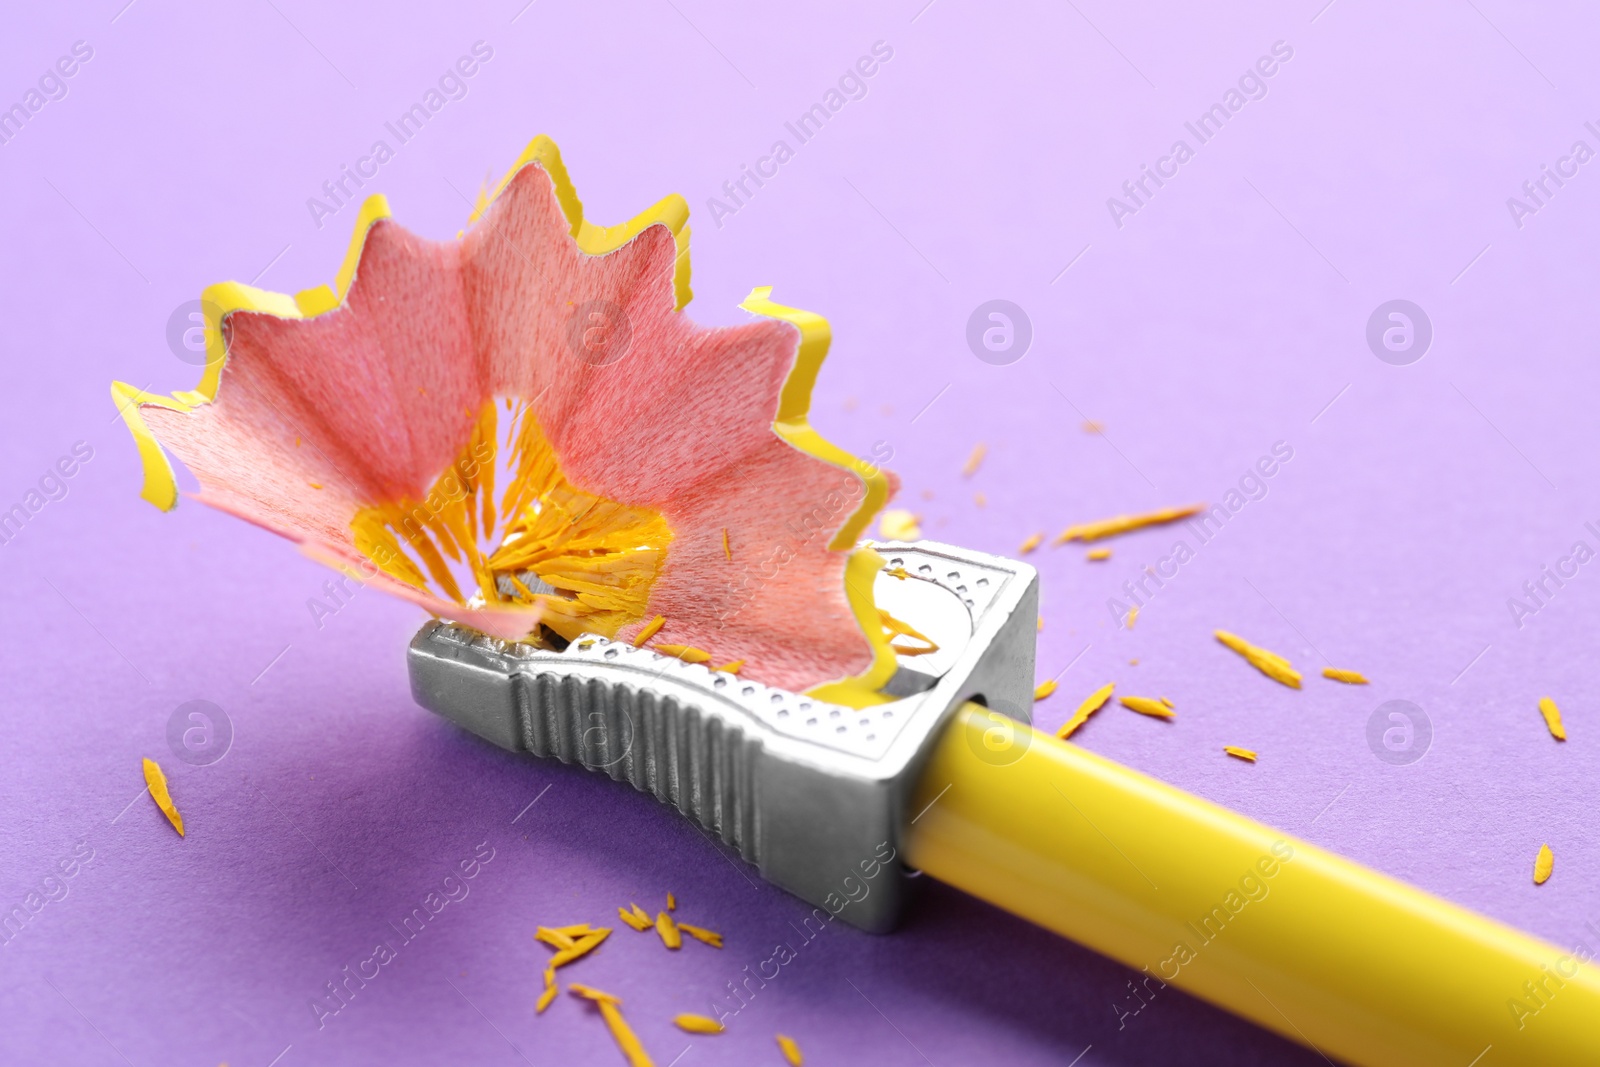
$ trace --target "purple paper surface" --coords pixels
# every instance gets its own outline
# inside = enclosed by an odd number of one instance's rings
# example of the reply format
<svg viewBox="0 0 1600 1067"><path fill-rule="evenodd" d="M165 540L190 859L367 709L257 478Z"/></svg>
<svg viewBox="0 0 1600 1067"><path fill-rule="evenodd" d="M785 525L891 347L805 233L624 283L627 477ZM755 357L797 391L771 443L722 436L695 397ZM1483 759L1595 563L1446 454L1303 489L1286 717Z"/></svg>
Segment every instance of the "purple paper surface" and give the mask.
<svg viewBox="0 0 1600 1067"><path fill-rule="evenodd" d="M1075 738L1089 748L1567 947L1600 925L1600 845L1591 831L1600 561L1600 469L1594 445L1599 120L1593 16L1572 5L1308 3L1217 6L815 4L782 13L698 0L376 6L362 14L289 0L229 7L113 1L10 12L0 46L0 103L27 111L0 128L0 310L9 375L0 510L22 506L3 543L5 766L0 795L0 913L21 909L0 946L0 1062L107 1064L621 1063L598 1016L564 995L542 1018L531 1013L548 951L530 937L536 924L617 924L599 954L561 975L612 991L657 1064L780 1063L773 1033L794 1035L811 1064L1314 1064L1322 1058L1169 989L1141 1008L1127 987L1133 972L937 884L924 886L900 933L876 938L835 923L810 941L795 929L810 909L760 880L670 809L607 779L493 749L412 704L402 654L420 614L369 590L331 600L327 572L267 533L190 502L165 516L138 499L140 464L106 392L112 377L160 392L193 387L200 359L182 345L182 306L224 278L289 292L332 280L358 210L322 189L361 166L406 227L442 239L461 228L477 190L539 132L556 138L591 219L614 224L676 190L693 208L694 319L729 324L752 285L831 320L835 345L814 394L817 428L858 454L885 445L928 537L1011 555L1028 535L1107 515L1201 501L1239 504L1219 530L1172 526L1118 538L1102 564L1075 545L1036 551L1044 598L1037 674L1062 686L1035 714L1050 729L1099 684L1176 701L1171 725L1108 707ZM666 891L727 944L674 952L613 922L619 903L658 908ZM1028 352L1005 366L979 360L966 339L973 310L994 298L1015 302L1032 325ZM193 766L172 756L168 723L194 699L222 708L235 734L224 759ZM669 1018L712 1007L784 943L795 953L714 1038L683 1035ZM1368 721L1393 699L1422 709L1432 741L1416 762L1385 762ZM1210 638L1220 626L1289 656L1308 676L1301 693L1272 684ZM180 841L141 789L140 757L162 761L189 831ZM1369 318L1393 299L1420 307L1411 335L1369 345ZM412 934L402 922L465 863L475 874ZM441 104L402 145L388 127L433 89ZM1571 742L1552 741L1535 705L1546 694L1563 706ZM1327 663L1366 672L1370 687L1344 687L1315 676ZM493 53L469 77L441 80L479 41ZM803 143L786 124L839 100ZM1533 855L1548 841L1556 875L1534 887ZM1143 579L1136 629L1114 618ZM1260 751L1254 767L1221 755L1224 743ZM971 479L960 468L976 442L990 451ZM844 77L882 41L871 78Z"/></svg>

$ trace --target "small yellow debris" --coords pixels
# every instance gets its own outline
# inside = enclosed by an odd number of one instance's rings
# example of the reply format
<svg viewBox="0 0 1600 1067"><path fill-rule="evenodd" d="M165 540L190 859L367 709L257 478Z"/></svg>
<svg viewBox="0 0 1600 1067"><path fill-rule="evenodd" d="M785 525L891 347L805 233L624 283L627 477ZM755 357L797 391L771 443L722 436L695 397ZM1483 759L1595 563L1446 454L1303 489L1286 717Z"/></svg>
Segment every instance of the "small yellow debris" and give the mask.
<svg viewBox="0 0 1600 1067"><path fill-rule="evenodd" d="M922 537L919 517L909 511L902 509L890 509L883 512L879 521L880 534L887 540L896 541L916 541Z"/></svg>
<svg viewBox="0 0 1600 1067"><path fill-rule="evenodd" d="M1161 696L1159 699L1163 704L1169 708L1173 708L1174 704L1171 699L1165 696Z"/></svg>
<svg viewBox="0 0 1600 1067"><path fill-rule="evenodd" d="M711 670L725 673L738 674L740 670L746 661L743 658L720 666L714 666L710 668Z"/></svg>
<svg viewBox="0 0 1600 1067"><path fill-rule="evenodd" d="M642 917L619 906L618 911L621 920L636 931L643 932L651 928L652 924L647 916Z"/></svg>
<svg viewBox="0 0 1600 1067"><path fill-rule="evenodd" d="M1553 868L1553 853L1548 844L1542 844L1537 854L1534 867L1533 879L1535 884L1543 884L1550 878Z"/></svg>
<svg viewBox="0 0 1600 1067"><path fill-rule="evenodd" d="M1058 544L1074 540L1090 542L1149 526L1169 523L1189 517L1201 511L1205 505L1197 504L1184 507L1172 508L1136 515L1122 515L1102 520L1069 526L1055 539Z"/></svg>
<svg viewBox="0 0 1600 1067"><path fill-rule="evenodd" d="M963 476L970 477L977 472L987 452L987 446L980 442L973 449L962 469Z"/></svg>
<svg viewBox="0 0 1600 1067"><path fill-rule="evenodd" d="M594 1002L598 1008L614 1041L627 1060L631 1067L653 1067L653 1062L623 1017L619 1009L622 1002L619 998L588 986L573 983L569 990L575 995Z"/></svg>
<svg viewBox="0 0 1600 1067"><path fill-rule="evenodd" d="M630 907L633 915L639 920L645 923L646 927L653 925L651 920L649 914L639 907L636 903L630 902Z"/></svg>
<svg viewBox="0 0 1600 1067"><path fill-rule="evenodd" d="M643 628L636 634L632 642L635 647L641 647L661 630L666 621L665 616L657 615Z"/></svg>
<svg viewBox="0 0 1600 1067"><path fill-rule="evenodd" d="M143 761L143 774L149 791L158 806L181 837L185 835L182 817L176 808L171 798L166 778L159 765L146 757Z"/></svg>
<svg viewBox="0 0 1600 1067"><path fill-rule="evenodd" d="M732 558L731 553L731 549L728 530L724 527L722 530L722 545L726 559L731 562Z"/></svg>
<svg viewBox="0 0 1600 1067"><path fill-rule="evenodd" d="M654 1062L624 1019L617 1005L609 1001L598 1001L598 1008L619 1049L624 1055L631 1067L654 1067Z"/></svg>
<svg viewBox="0 0 1600 1067"><path fill-rule="evenodd" d="M1364 685L1369 684L1368 679L1358 671L1329 667L1325 667L1321 674L1326 678L1346 684L1355 685Z"/></svg>
<svg viewBox="0 0 1600 1067"><path fill-rule="evenodd" d="M667 911L676 911L676 903L674 894L669 891L666 895Z"/></svg>
<svg viewBox="0 0 1600 1067"><path fill-rule="evenodd" d="M608 928L602 928L586 934L579 938L571 948L560 950L551 957L548 964L552 969L561 967L585 956L607 938L612 930Z"/></svg>
<svg viewBox="0 0 1600 1067"><path fill-rule="evenodd" d="M1229 755L1244 761L1254 763L1257 759L1257 753L1252 750L1236 746L1224 746L1224 752Z"/></svg>
<svg viewBox="0 0 1600 1067"><path fill-rule="evenodd" d="M696 926L683 923L676 923L677 927L681 932L686 933L695 939L703 943L719 949L723 947L723 938L720 933Z"/></svg>
<svg viewBox="0 0 1600 1067"><path fill-rule="evenodd" d="M1020 554L1025 555L1034 551L1044 539L1044 533L1035 533L1027 538L1021 545L1019 550Z"/></svg>
<svg viewBox="0 0 1600 1067"><path fill-rule="evenodd" d="M1086 559L1090 561L1104 561L1110 559L1112 555L1112 551L1108 546L1091 549L1086 552Z"/></svg>
<svg viewBox="0 0 1600 1067"><path fill-rule="evenodd" d="M553 1001L559 992L559 986L555 985L549 985L542 992L536 1003L536 1014L542 1014L549 1006Z"/></svg>
<svg viewBox="0 0 1600 1067"><path fill-rule="evenodd" d="M974 502L977 508L981 509L986 507L987 499L985 493L979 491L974 493Z"/></svg>
<svg viewBox="0 0 1600 1067"><path fill-rule="evenodd" d="M1034 701L1041 701L1049 697L1057 690L1058 684L1056 680L1051 679L1039 684L1034 691Z"/></svg>
<svg viewBox="0 0 1600 1067"><path fill-rule="evenodd" d="M1301 676L1286 659L1226 631L1218 630L1213 632L1217 640L1240 655L1262 673L1286 686L1297 689L1301 688Z"/></svg>
<svg viewBox="0 0 1600 1067"><path fill-rule="evenodd" d="M895 579L903 581L909 578L910 576L903 566L897 566L886 571L887 574Z"/></svg>
<svg viewBox="0 0 1600 1067"><path fill-rule="evenodd" d="M545 987L536 1004L536 1014L542 1014L558 994L559 988L555 980L554 969L547 967L544 973L545 979Z"/></svg>
<svg viewBox="0 0 1600 1067"><path fill-rule="evenodd" d="M1559 709L1552 699L1548 697L1542 697L1539 702L1539 707L1551 736L1559 741L1566 741L1566 734Z"/></svg>
<svg viewBox="0 0 1600 1067"><path fill-rule="evenodd" d="M587 923L551 928L557 933L570 937L578 937L590 933L593 928Z"/></svg>
<svg viewBox="0 0 1600 1067"><path fill-rule="evenodd" d="M1171 719L1175 717L1175 712L1170 708L1158 700L1145 697L1129 696L1119 698L1120 703L1131 710L1147 716L1165 719Z"/></svg>
<svg viewBox="0 0 1600 1067"><path fill-rule="evenodd" d="M1082 423L1082 428L1084 432L1098 434L1103 433L1104 429L1104 424L1097 421L1089 420Z"/></svg>
<svg viewBox="0 0 1600 1067"><path fill-rule="evenodd" d="M657 913L655 924L658 933L665 946L672 951L681 948L682 941L679 928L667 911Z"/></svg>
<svg viewBox="0 0 1600 1067"><path fill-rule="evenodd" d="M899 655L908 657L928 654L939 651L939 645L907 623L897 618L880 608L878 613L891 649ZM894 643L897 638L902 636L921 643L923 647L899 645Z"/></svg>
<svg viewBox="0 0 1600 1067"><path fill-rule="evenodd" d="M1037 617L1036 632L1042 632L1044 628L1044 620L1041 614Z"/></svg>
<svg viewBox="0 0 1600 1067"><path fill-rule="evenodd" d="M621 999L614 996L584 984L575 982L570 984L569 991L574 995L600 1003L608 1002L614 1004L622 1004Z"/></svg>
<svg viewBox="0 0 1600 1067"><path fill-rule="evenodd" d="M707 663L711 658L711 653L691 646L661 643L651 646L652 650L664 655L692 664Z"/></svg>
<svg viewBox="0 0 1600 1067"><path fill-rule="evenodd" d="M791 1038L782 1034L775 1035L777 1043L787 1063L792 1067L803 1067L804 1057L797 1043Z"/></svg>
<svg viewBox="0 0 1600 1067"><path fill-rule="evenodd" d="M1131 631L1134 627L1139 613L1139 606L1135 605L1129 608L1126 618L1126 628Z"/></svg>
<svg viewBox="0 0 1600 1067"><path fill-rule="evenodd" d="M724 1027L714 1019L706 1016L686 1013L675 1016L673 1022L681 1029L687 1032L699 1034L715 1034L724 1032Z"/></svg>
<svg viewBox="0 0 1600 1067"><path fill-rule="evenodd" d="M573 937L560 930L541 926L536 929L535 939L543 942L559 950L573 949L577 943Z"/></svg>
<svg viewBox="0 0 1600 1067"><path fill-rule="evenodd" d="M308 485L312 488L316 490L321 490L324 488L323 484L315 482L309 482Z"/></svg>
<svg viewBox="0 0 1600 1067"><path fill-rule="evenodd" d="M1106 704L1114 690L1114 683L1108 683L1093 693L1082 702L1071 717L1057 732L1056 737L1066 740L1097 711Z"/></svg>

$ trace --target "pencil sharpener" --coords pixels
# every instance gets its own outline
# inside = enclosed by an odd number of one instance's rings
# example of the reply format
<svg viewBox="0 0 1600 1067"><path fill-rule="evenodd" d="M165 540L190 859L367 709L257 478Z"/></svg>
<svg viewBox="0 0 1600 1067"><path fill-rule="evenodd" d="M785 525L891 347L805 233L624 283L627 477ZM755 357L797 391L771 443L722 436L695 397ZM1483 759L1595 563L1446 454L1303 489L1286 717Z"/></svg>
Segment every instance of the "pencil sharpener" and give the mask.
<svg viewBox="0 0 1600 1067"><path fill-rule="evenodd" d="M739 853L764 879L860 928L879 933L892 929L907 892L905 878L873 878L868 893L856 888L903 852L903 833L918 813L905 810L927 757L953 711L970 700L1023 723L1031 721L1038 593L1037 573L1026 564L970 550L923 541L875 544L886 564L874 582L877 605L932 639L938 651L901 658L883 703L860 709L831 704L600 636L582 635L561 650L496 639L449 621L430 621L410 642L407 665L416 702L502 748L580 765L657 796Z"/></svg>

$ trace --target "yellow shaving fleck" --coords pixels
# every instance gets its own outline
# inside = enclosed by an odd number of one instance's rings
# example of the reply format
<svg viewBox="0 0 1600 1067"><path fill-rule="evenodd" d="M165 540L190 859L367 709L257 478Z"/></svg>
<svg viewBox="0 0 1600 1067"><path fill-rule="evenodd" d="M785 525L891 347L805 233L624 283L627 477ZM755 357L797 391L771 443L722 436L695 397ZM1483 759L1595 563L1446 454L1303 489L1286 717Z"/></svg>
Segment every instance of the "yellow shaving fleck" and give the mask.
<svg viewBox="0 0 1600 1067"><path fill-rule="evenodd" d="M553 1001L559 992L559 986L555 985L549 985L542 992L536 1003L536 1014L542 1014L549 1006Z"/></svg>
<svg viewBox="0 0 1600 1067"><path fill-rule="evenodd" d="M596 1004L617 1046L632 1067L653 1067L653 1062L621 1014L619 1007L622 1003L619 998L594 988L574 982L570 987L570 992Z"/></svg>
<svg viewBox="0 0 1600 1067"><path fill-rule="evenodd" d="M536 929L535 939L543 942L559 950L571 949L577 944L572 937L557 929L552 929L541 926Z"/></svg>
<svg viewBox="0 0 1600 1067"><path fill-rule="evenodd" d="M906 580L909 576L908 572L901 565L885 571L888 575L902 581Z"/></svg>
<svg viewBox="0 0 1600 1067"><path fill-rule="evenodd" d="M1037 616L1036 629L1037 632L1042 632L1044 628L1044 621L1042 614Z"/></svg>
<svg viewBox="0 0 1600 1067"><path fill-rule="evenodd" d="M569 991L574 995L600 1003L622 1004L621 999L585 984L575 982L570 984Z"/></svg>
<svg viewBox="0 0 1600 1067"><path fill-rule="evenodd" d="M1082 428L1085 432L1098 434L1103 432L1104 428L1104 424L1093 420L1082 422Z"/></svg>
<svg viewBox="0 0 1600 1067"><path fill-rule="evenodd" d="M615 1000L602 1000L597 1002L601 1014L614 1040L632 1067L654 1067L653 1061L646 1052L638 1039L624 1019Z"/></svg>
<svg viewBox="0 0 1600 1067"><path fill-rule="evenodd" d="M321 483L313 482L308 482L308 485L312 488L316 490L321 490L325 487Z"/></svg>
<svg viewBox="0 0 1600 1067"><path fill-rule="evenodd" d="M746 661L741 659L719 666L710 667L710 670L734 674L738 674L740 670Z"/></svg>
<svg viewBox="0 0 1600 1067"><path fill-rule="evenodd" d="M730 541L727 528L722 528L722 543L725 556L728 561L732 561Z"/></svg>
<svg viewBox="0 0 1600 1067"><path fill-rule="evenodd" d="M1553 852L1547 844L1542 844L1537 854L1534 868L1533 879L1535 884L1543 884L1550 878L1553 868Z"/></svg>
<svg viewBox="0 0 1600 1067"><path fill-rule="evenodd" d="M607 938L612 930L603 928L584 935L570 948L562 949L550 958L548 965L551 969L558 968L585 956Z"/></svg>
<svg viewBox="0 0 1600 1067"><path fill-rule="evenodd" d="M626 909L619 907L618 912L622 921L637 931L643 932L651 928L651 924L648 918L641 918Z"/></svg>
<svg viewBox="0 0 1600 1067"><path fill-rule="evenodd" d="M630 902L630 907L635 918L643 922L647 928L653 924L648 913L647 913L635 903Z"/></svg>
<svg viewBox="0 0 1600 1067"><path fill-rule="evenodd" d="M1224 752L1229 755L1248 762L1254 763L1257 759L1257 753L1252 750L1235 746L1224 746Z"/></svg>
<svg viewBox="0 0 1600 1067"><path fill-rule="evenodd" d="M556 982L553 969L547 968L545 972L545 987L536 1004L536 1014L542 1014L554 999L560 990Z"/></svg>
<svg viewBox="0 0 1600 1067"><path fill-rule="evenodd" d="M1151 698L1134 696L1126 696L1119 698L1120 703L1131 710L1147 716L1165 719L1171 719L1175 717L1175 712L1159 701Z"/></svg>
<svg viewBox="0 0 1600 1067"><path fill-rule="evenodd" d="M1542 697L1539 702L1539 709L1553 738L1559 741L1566 741L1566 734L1559 709L1552 699L1548 697Z"/></svg>
<svg viewBox="0 0 1600 1067"><path fill-rule="evenodd" d="M682 941L678 927L668 912L662 911L657 914L655 925L658 933L667 949L676 950L681 947Z"/></svg>
<svg viewBox="0 0 1600 1067"><path fill-rule="evenodd" d="M1034 700L1037 702L1045 699L1054 693L1057 688L1057 680L1051 679L1037 685L1034 694Z"/></svg>
<svg viewBox="0 0 1600 1067"><path fill-rule="evenodd" d="M939 645L904 621L898 619L879 607L878 613L887 638L891 642L890 647L899 655L908 657L928 654L939 650ZM903 636L923 643L924 647L919 648L893 644L894 638Z"/></svg>
<svg viewBox="0 0 1600 1067"><path fill-rule="evenodd" d="M705 1016L694 1014L681 1014L674 1017L673 1023L686 1032L701 1034L716 1034L724 1032L724 1027L714 1019Z"/></svg>
<svg viewBox="0 0 1600 1067"><path fill-rule="evenodd" d="M1301 688L1301 675L1295 671L1289 661L1278 655L1251 643L1227 631L1218 630L1213 633L1220 642L1243 657L1262 673L1286 686L1297 689Z"/></svg>
<svg viewBox="0 0 1600 1067"><path fill-rule="evenodd" d="M676 911L676 906L675 897L673 893L669 891L666 896L667 909L670 911Z"/></svg>
<svg viewBox="0 0 1600 1067"><path fill-rule="evenodd" d="M684 933L688 934L693 938L703 943L719 949L723 947L723 939L720 933L703 928L682 923L677 923L677 928Z"/></svg>
<svg viewBox="0 0 1600 1067"><path fill-rule="evenodd" d="M1058 731L1056 737L1066 740L1108 701L1114 690L1114 683L1109 683L1094 692L1081 703L1072 716Z"/></svg>
<svg viewBox="0 0 1600 1067"><path fill-rule="evenodd" d="M505 445L498 440L496 404L490 399L471 423L470 436L459 454L418 501L407 498L373 503L359 510L350 523L356 548L392 577L460 604L539 607L541 623L570 641L586 630L612 638L621 627L641 619L673 533L663 517L650 509L625 505L582 491L566 479L530 405L522 404L511 417ZM511 474L496 503L495 464L502 447L508 455ZM555 592L531 594L523 575L532 572ZM472 588L464 592L456 576L470 577Z"/></svg>
<svg viewBox="0 0 1600 1067"><path fill-rule="evenodd" d="M640 647L662 629L666 621L665 616L657 615L636 634L632 642L635 647Z"/></svg>
<svg viewBox="0 0 1600 1067"><path fill-rule="evenodd" d="M1088 550L1086 554L1086 559L1093 561L1102 561L1110 559L1112 555L1112 550L1107 546Z"/></svg>
<svg viewBox="0 0 1600 1067"><path fill-rule="evenodd" d="M1090 542L1149 526L1174 522L1196 514L1204 508L1203 503L1184 507L1166 509L1135 515L1120 515L1115 517L1067 527L1055 540L1059 544L1074 540Z"/></svg>
<svg viewBox="0 0 1600 1067"><path fill-rule="evenodd" d="M1173 703L1167 696L1162 696L1158 699L1169 708L1175 707Z"/></svg>
<svg viewBox="0 0 1600 1067"><path fill-rule="evenodd" d="M180 836L185 834L182 817L176 808L171 798L166 778L159 765L146 757L143 761L143 774L150 794Z"/></svg>
<svg viewBox="0 0 1600 1067"><path fill-rule="evenodd" d="M652 650L664 655L679 659L688 663L695 664L708 662L711 657L709 652L690 646L663 643L651 646Z"/></svg>
<svg viewBox="0 0 1600 1067"><path fill-rule="evenodd" d="M551 928L557 933L570 937L578 937L591 932L592 928L588 923Z"/></svg>
<svg viewBox="0 0 1600 1067"><path fill-rule="evenodd" d="M916 541L922 537L918 517L911 512L903 509L887 509L880 515L879 530L884 539L894 541Z"/></svg>
<svg viewBox="0 0 1600 1067"><path fill-rule="evenodd" d="M978 470L986 454L987 446L980 442L974 448L962 468L963 477L971 477Z"/></svg>
<svg viewBox="0 0 1600 1067"><path fill-rule="evenodd" d="M1019 552L1024 555L1028 554L1035 550L1042 541L1044 537L1044 533L1035 533L1026 539L1020 547Z"/></svg>
<svg viewBox="0 0 1600 1067"><path fill-rule="evenodd" d="M1325 667L1321 673L1325 678L1351 685L1364 685L1369 684L1369 680L1357 671L1330 667Z"/></svg>
<svg viewBox="0 0 1600 1067"><path fill-rule="evenodd" d="M986 496L983 492L979 491L974 493L974 504L980 509L985 508L987 503Z"/></svg>
<svg viewBox="0 0 1600 1067"><path fill-rule="evenodd" d="M1134 605L1129 610L1126 617L1126 626L1129 631L1133 629L1139 613L1139 609L1138 605Z"/></svg>
<svg viewBox="0 0 1600 1067"><path fill-rule="evenodd" d="M791 1038L782 1034L775 1035L777 1043L787 1063L792 1067L803 1067L804 1057L797 1043Z"/></svg>

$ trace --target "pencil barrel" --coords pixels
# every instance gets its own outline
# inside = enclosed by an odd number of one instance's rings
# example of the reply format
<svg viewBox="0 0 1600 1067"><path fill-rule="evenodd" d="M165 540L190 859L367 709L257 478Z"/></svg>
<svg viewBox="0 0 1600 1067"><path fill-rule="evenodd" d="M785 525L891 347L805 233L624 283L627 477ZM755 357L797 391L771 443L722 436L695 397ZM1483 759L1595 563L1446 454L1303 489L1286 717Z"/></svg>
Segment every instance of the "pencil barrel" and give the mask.
<svg viewBox="0 0 1600 1067"><path fill-rule="evenodd" d="M1600 983L1587 945L1562 949L970 703L953 716L919 781L908 811L919 813L907 832L906 862L940 879L1140 971L1149 991L1170 984L1333 1058L1369 1067L1600 1063Z"/></svg>

